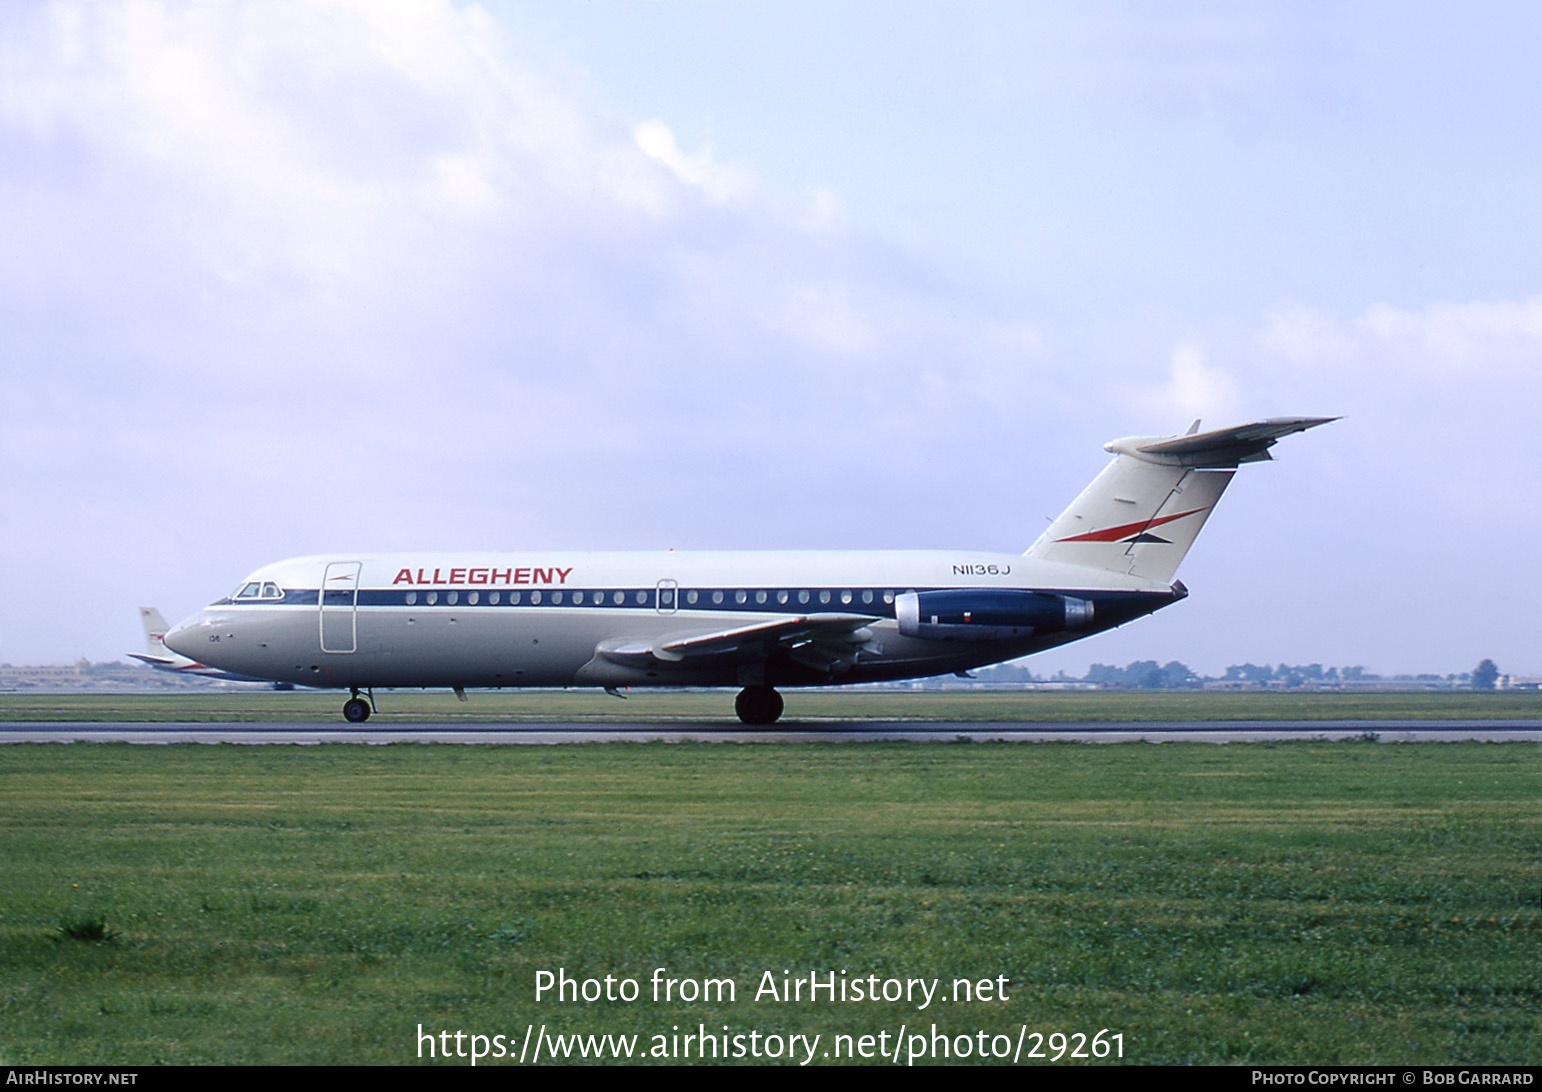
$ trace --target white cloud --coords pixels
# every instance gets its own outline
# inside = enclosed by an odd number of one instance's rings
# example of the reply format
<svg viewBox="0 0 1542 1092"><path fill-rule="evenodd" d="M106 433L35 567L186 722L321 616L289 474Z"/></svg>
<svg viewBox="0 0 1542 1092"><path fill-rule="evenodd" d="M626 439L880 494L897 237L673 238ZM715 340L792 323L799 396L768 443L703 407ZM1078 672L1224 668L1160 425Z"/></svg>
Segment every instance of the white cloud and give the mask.
<svg viewBox="0 0 1542 1092"><path fill-rule="evenodd" d="M659 208L664 189L618 125L604 119L562 73L540 68L477 8L458 10L447 3L294 5L129 3L118 5L58 5L42 42L13 37L7 57L6 111L45 140L65 133L89 155L99 193L168 216L172 233L219 275L235 280L271 275L300 277L309 282L362 281L422 260L459 217L501 211L510 222L548 223L553 206L573 210L598 203L616 210Z"/></svg>
<svg viewBox="0 0 1542 1092"><path fill-rule="evenodd" d="M1268 318L1261 343L1272 354L1295 365L1311 368L1345 366L1359 370L1395 367L1400 374L1440 378L1465 374L1510 375L1522 379L1542 375L1542 296L1518 300L1434 301L1416 310L1378 302L1347 321L1322 311L1298 306L1280 309Z"/></svg>
<svg viewBox="0 0 1542 1092"><path fill-rule="evenodd" d="M1456 371L1480 374L1518 371L1529 376L1542 376L1542 295L1525 300L1475 301L1460 303L1435 302L1418 312L1383 304L1372 307L1357 320L1355 328L1391 348L1404 352L1407 363L1427 365L1443 373Z"/></svg>
<svg viewBox="0 0 1542 1092"><path fill-rule="evenodd" d="M1163 417L1171 420L1201 418L1219 427L1236 419L1243 412L1236 382L1224 371L1207 363L1202 349L1192 344L1180 344L1172 351L1167 381L1160 387L1148 390L1139 398L1143 407L1148 418L1154 405Z"/></svg>
<svg viewBox="0 0 1542 1092"><path fill-rule="evenodd" d="M664 166L679 180L699 190L711 203L723 205L752 197L757 189L757 182L752 172L742 167L718 162L708 149L692 156L685 153L679 148L674 132L663 122L655 119L638 123L633 130L634 141L639 149L652 160Z"/></svg>

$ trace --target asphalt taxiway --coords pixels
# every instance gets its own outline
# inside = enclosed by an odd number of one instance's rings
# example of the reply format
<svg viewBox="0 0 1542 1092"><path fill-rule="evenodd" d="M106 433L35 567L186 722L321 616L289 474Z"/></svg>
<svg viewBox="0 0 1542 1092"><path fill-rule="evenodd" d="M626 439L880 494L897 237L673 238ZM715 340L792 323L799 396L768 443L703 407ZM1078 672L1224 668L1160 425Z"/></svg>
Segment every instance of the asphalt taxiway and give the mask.
<svg viewBox="0 0 1542 1092"><path fill-rule="evenodd" d="M1542 742L1542 720L1256 721L1146 721L1103 723L1069 722L964 722L789 720L770 728L749 728L734 722L528 722L459 724L436 722L394 722L379 718L373 725L359 726L329 722L0 722L0 743L79 743L288 745L417 743L422 744L541 745L572 743L632 742L802 743L919 742L1121 743L1200 742L1222 744L1256 741L1347 740L1386 743L1445 742Z"/></svg>

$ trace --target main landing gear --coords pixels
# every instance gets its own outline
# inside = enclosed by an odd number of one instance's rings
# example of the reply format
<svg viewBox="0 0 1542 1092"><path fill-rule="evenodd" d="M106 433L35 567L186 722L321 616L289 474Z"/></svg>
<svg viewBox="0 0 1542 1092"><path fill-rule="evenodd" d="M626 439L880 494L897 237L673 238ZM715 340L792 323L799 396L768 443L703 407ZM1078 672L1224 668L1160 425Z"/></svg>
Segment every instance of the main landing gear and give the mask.
<svg viewBox="0 0 1542 1092"><path fill-rule="evenodd" d="M343 705L343 714L346 720L352 723L363 723L370 717L373 710L370 702L361 697L359 688L351 688L352 697Z"/></svg>
<svg viewBox="0 0 1542 1092"><path fill-rule="evenodd" d="M783 713L784 705L782 697L774 688L768 685L753 685L744 688L736 697L735 711L742 723L749 725L767 725L775 723Z"/></svg>

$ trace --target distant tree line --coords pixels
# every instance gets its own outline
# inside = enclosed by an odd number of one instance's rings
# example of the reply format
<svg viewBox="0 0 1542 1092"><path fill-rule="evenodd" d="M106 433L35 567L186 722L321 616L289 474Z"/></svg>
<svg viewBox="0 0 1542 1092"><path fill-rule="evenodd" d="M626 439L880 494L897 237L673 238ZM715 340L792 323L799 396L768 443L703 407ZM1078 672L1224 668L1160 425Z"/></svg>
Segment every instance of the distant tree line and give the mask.
<svg viewBox="0 0 1542 1092"><path fill-rule="evenodd" d="M1061 672L1050 678L1040 678L1024 664L1008 664L980 670L976 676L984 682L1051 682L1078 683L1112 689L1170 690L1197 689L1213 683L1232 683L1248 687L1293 688L1330 688L1338 685L1382 681L1384 677L1367 671L1363 666L1325 666L1321 663L1264 665L1249 663L1228 666L1220 677L1201 676L1176 659L1163 665L1153 660L1138 660L1123 667L1094 663L1083 677L1073 677ZM1500 673L1493 661L1485 658L1472 672L1448 675L1427 674L1390 676L1391 681L1421 682L1486 691L1495 690Z"/></svg>
<svg viewBox="0 0 1542 1092"><path fill-rule="evenodd" d="M1147 689L1181 689L1198 687L1204 682L1186 665L1174 660L1160 667L1156 661L1147 660L1133 662L1123 668L1102 664L1092 664L1082 681L1112 688Z"/></svg>

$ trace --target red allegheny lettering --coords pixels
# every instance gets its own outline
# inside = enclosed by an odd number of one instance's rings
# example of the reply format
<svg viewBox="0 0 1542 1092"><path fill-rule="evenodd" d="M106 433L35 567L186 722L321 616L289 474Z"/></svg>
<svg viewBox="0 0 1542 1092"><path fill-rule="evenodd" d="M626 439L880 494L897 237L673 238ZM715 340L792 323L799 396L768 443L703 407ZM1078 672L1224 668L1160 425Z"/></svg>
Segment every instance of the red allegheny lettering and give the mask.
<svg viewBox="0 0 1542 1092"><path fill-rule="evenodd" d="M441 568L435 566L430 577L426 569L400 568L391 581L392 585L467 584L472 585L550 583L565 584L574 567L532 568L528 567L508 568L451 568L446 579Z"/></svg>

